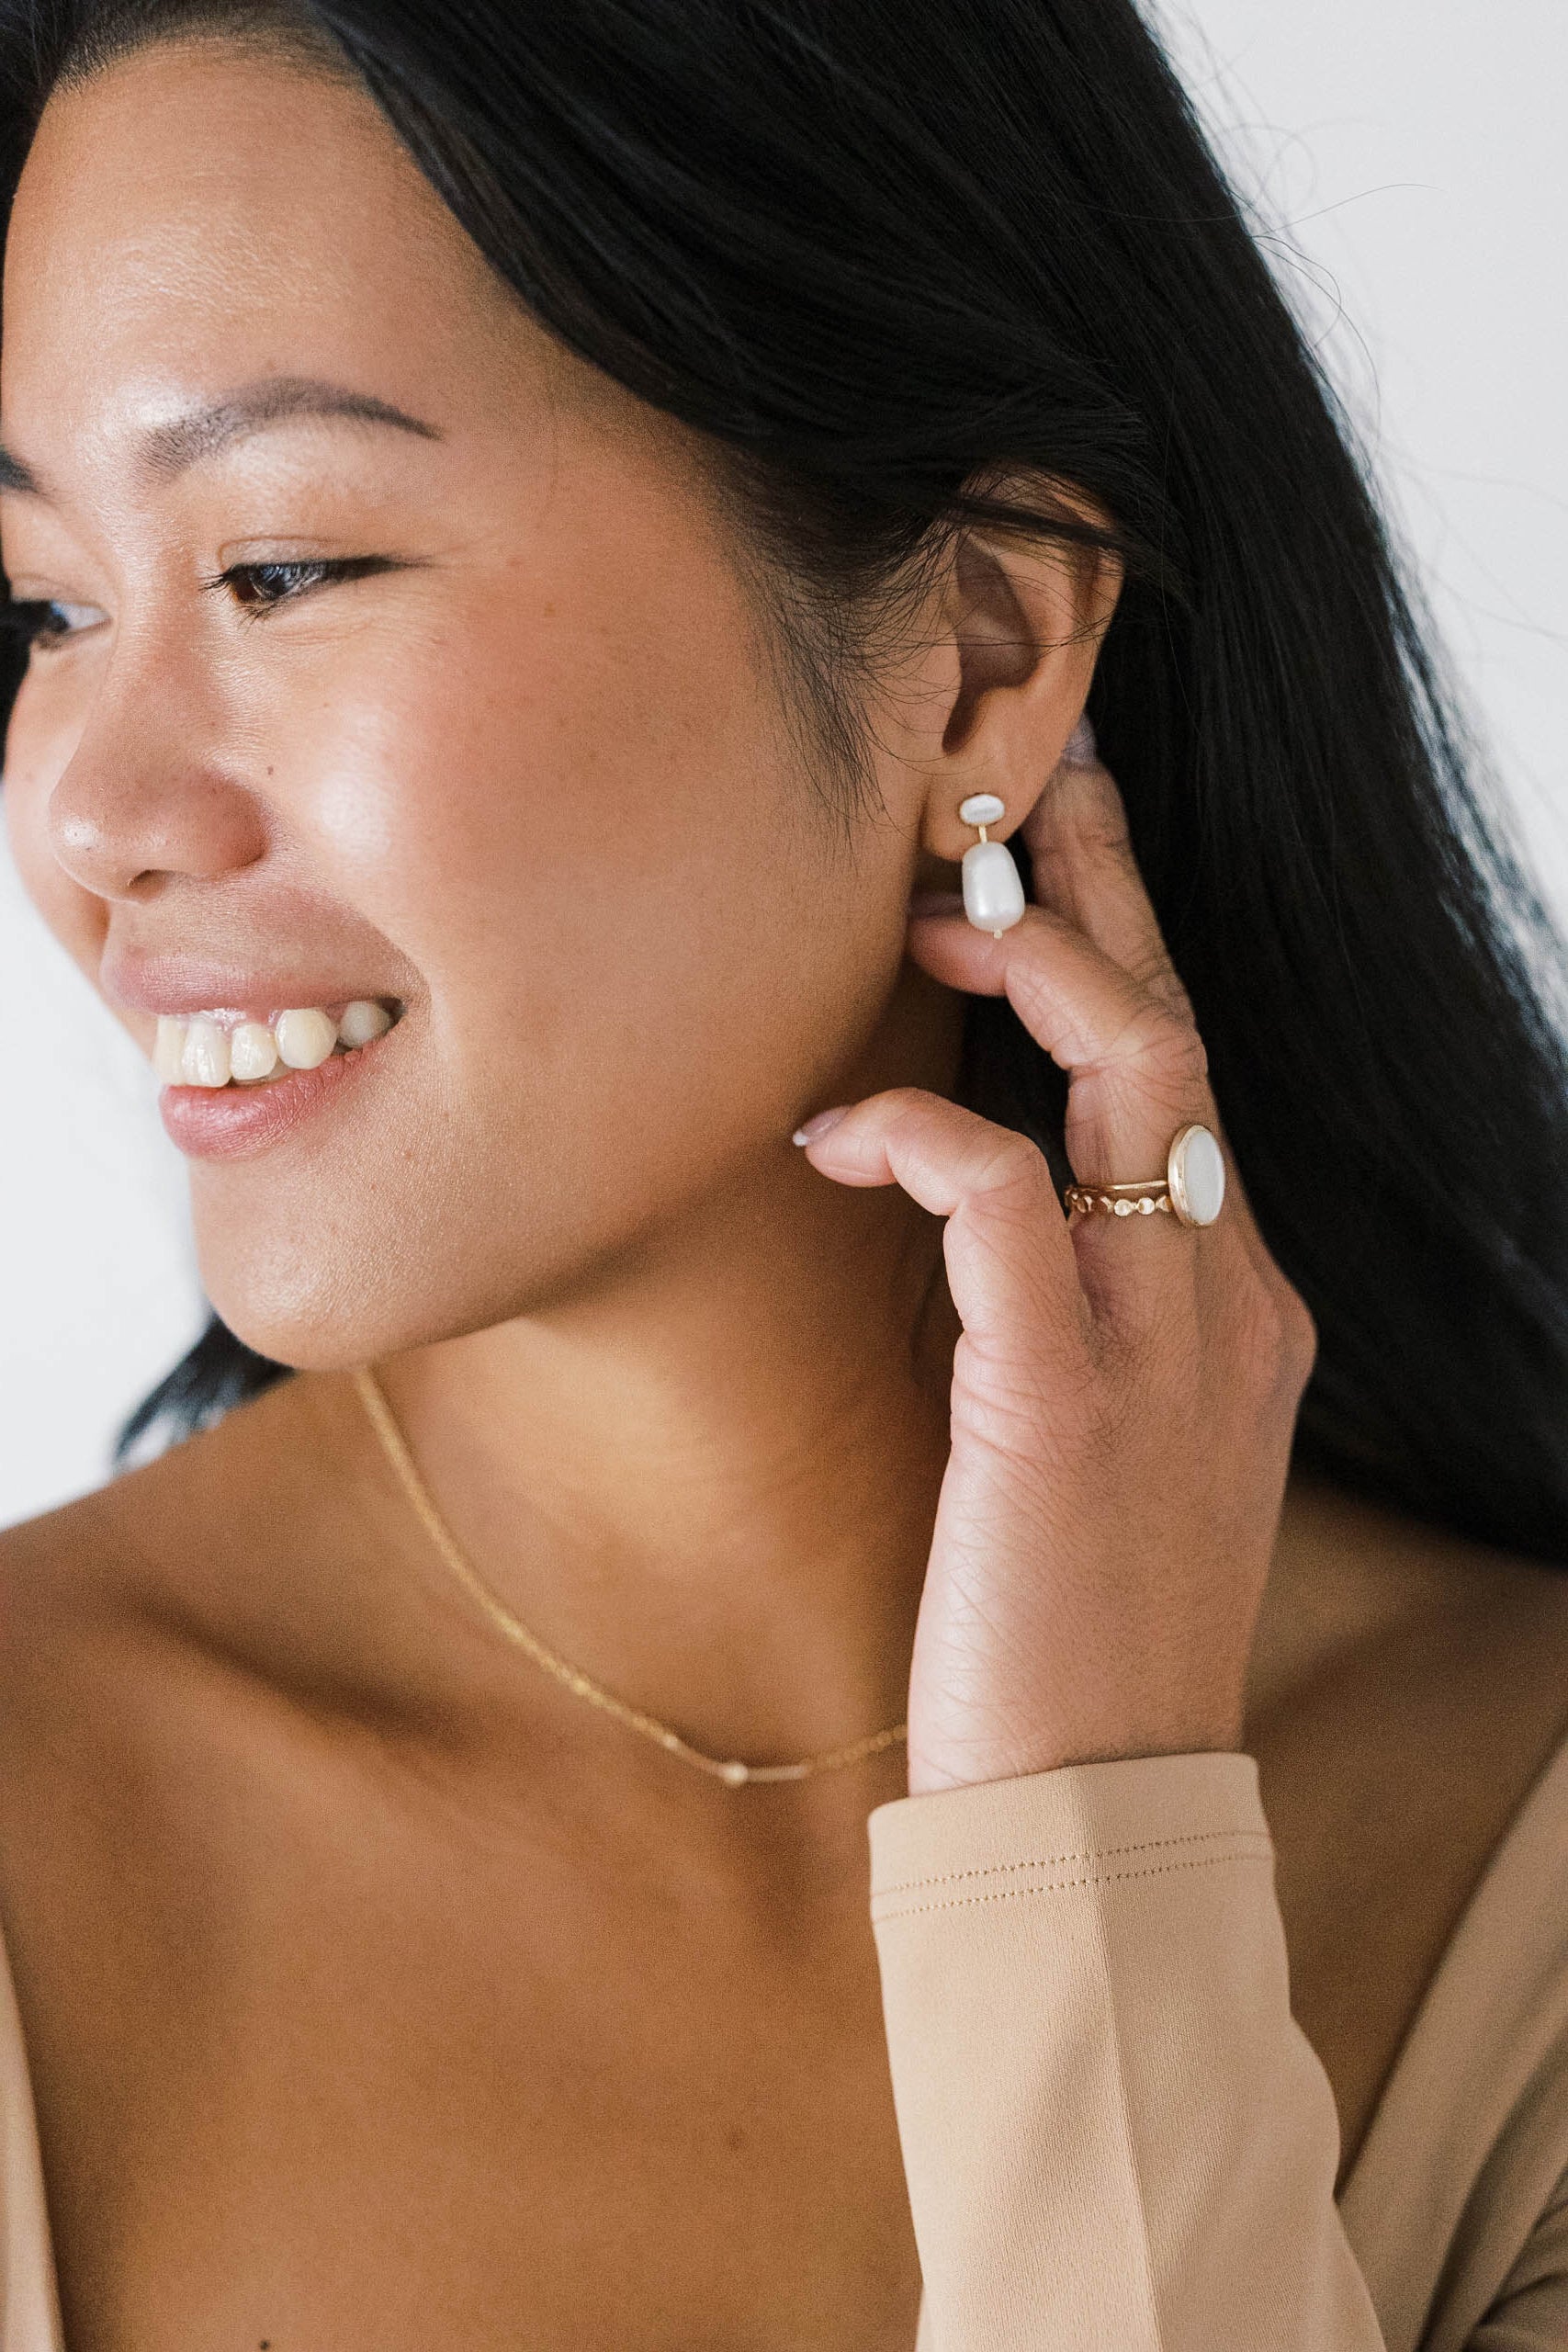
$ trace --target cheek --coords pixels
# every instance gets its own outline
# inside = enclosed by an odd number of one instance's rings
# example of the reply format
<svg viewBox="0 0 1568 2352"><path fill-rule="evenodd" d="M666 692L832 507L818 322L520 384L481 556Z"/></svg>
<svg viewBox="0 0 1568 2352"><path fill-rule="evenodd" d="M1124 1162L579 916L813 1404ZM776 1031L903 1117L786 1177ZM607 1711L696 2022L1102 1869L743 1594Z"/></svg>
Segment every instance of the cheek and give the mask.
<svg viewBox="0 0 1568 2352"><path fill-rule="evenodd" d="M873 1032L899 971L912 845L889 820L865 828L853 855L827 811L732 577L679 511L670 524L622 499L615 529L582 501L530 559L464 578L430 572L347 632L322 604L323 632L264 639L231 718L275 818L276 860L391 944L412 990L402 1042L339 1125L249 1162L197 1164L193 1173L202 1263L212 1301L252 1345L291 1363L338 1363L487 1326L566 1293L650 1229L674 1230L749 1162L787 1164L797 1116Z"/></svg>
<svg viewBox="0 0 1568 2352"><path fill-rule="evenodd" d="M479 600L461 619L411 632L333 706L333 752L320 767L308 814L320 860L419 970L428 990L432 1039L453 1103L510 1151L509 1125L579 1114L589 1101L662 1100L665 1121L768 1118L799 1083L799 1051L815 1051L853 981L853 883L753 654L743 614L702 576L673 580L661 608L626 597L608 611L597 583L552 578L549 594Z"/></svg>
<svg viewBox="0 0 1568 2352"><path fill-rule="evenodd" d="M285 815L295 857L389 939L420 983L397 1084L374 1096L327 1160L302 1153L196 1171L198 1227L209 1295L251 1344L295 1363L336 1363L480 1328L560 1295L649 1229L675 1226L750 1158L782 1158L804 1103L874 1027L901 961L908 852L889 825L852 861L834 833L734 614L677 605L689 629L631 612L613 623L555 596L428 633L403 627L395 653L342 669L291 746L281 740L275 704L266 757L296 780Z"/></svg>

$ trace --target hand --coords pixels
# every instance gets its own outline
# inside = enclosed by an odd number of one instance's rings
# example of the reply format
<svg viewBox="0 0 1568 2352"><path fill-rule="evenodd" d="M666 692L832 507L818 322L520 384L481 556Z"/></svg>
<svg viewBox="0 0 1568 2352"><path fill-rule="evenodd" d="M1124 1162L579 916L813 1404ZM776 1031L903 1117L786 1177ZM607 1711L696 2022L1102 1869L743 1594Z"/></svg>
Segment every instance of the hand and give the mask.
<svg viewBox="0 0 1568 2352"><path fill-rule="evenodd" d="M813 1124L807 1153L821 1172L849 1185L897 1184L943 1218L947 1278L963 1329L953 1361L952 1442L917 1628L908 1711L910 1788L916 1793L1099 1759L1236 1747L1247 1666L1280 1516L1294 1420L1316 1347L1311 1317L1265 1250L1227 1155L1227 1199L1213 1227L1190 1228L1170 1216L1065 1217L1044 1157L1032 1142L931 1092L891 1090ZM913 915L909 955L951 987L1007 997L1036 1040L1069 1075L1066 1148L1079 1182L1130 1182L1162 1174L1171 1137L1191 1120L1221 1133L1201 1041L1131 854L1119 793L1102 765L1060 767L1025 828L1040 902L998 941L973 929L958 911Z"/></svg>

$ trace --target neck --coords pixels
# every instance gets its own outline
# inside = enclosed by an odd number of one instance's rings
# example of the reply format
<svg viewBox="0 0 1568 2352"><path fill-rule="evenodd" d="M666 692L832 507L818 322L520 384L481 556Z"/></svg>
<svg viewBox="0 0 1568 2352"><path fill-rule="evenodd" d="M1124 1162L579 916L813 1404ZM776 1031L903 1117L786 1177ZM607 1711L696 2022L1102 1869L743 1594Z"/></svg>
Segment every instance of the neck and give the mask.
<svg viewBox="0 0 1568 2352"><path fill-rule="evenodd" d="M948 1391L956 1327L942 1278L940 1227L897 1191L850 1192L828 1185L803 1163L773 1164L765 1179L741 1180L703 1213L568 1303L399 1356L380 1368L384 1389L444 1520L487 1584L549 1646L708 1753L784 1762L833 1747L902 1719L918 1602L948 1446Z"/></svg>

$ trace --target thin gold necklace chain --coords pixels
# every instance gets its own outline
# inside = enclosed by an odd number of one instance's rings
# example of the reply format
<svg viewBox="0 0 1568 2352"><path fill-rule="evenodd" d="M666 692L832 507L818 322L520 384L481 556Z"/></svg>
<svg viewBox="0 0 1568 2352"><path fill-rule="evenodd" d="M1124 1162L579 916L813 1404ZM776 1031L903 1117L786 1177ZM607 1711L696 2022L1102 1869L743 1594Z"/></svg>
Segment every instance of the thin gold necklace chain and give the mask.
<svg viewBox="0 0 1568 2352"><path fill-rule="evenodd" d="M692 1767L735 1788L750 1783L794 1781L856 1764L905 1740L908 1727L903 1723L802 1760L783 1765L754 1765L708 1755L686 1742L674 1729L615 1695L554 1651L513 1613L481 1578L452 1535L420 1475L382 1389L369 1366L361 1366L354 1374L355 1387L383 1449L416 1515L447 1568L499 1633L566 1690Z"/></svg>

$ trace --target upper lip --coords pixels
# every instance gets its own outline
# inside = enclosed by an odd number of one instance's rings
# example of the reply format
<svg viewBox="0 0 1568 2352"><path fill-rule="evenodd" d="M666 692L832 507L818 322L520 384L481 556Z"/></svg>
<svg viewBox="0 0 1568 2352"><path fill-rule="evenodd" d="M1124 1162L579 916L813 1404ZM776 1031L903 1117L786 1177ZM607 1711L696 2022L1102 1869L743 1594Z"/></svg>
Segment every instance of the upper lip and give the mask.
<svg viewBox="0 0 1568 2352"><path fill-rule="evenodd" d="M288 970L172 956L154 956L106 954L99 974L100 989L109 1004L127 1010L183 1018L218 1010L253 1013L263 1021L288 1008L325 1007L362 1000L385 1000L395 993L363 984L363 977L346 984L341 975L300 965Z"/></svg>

